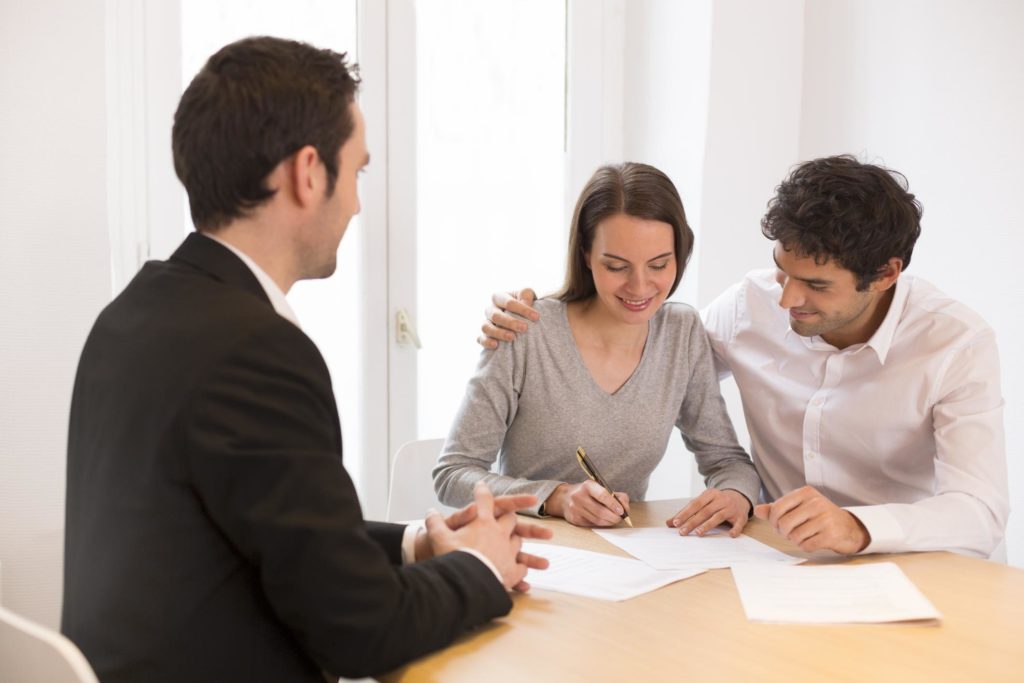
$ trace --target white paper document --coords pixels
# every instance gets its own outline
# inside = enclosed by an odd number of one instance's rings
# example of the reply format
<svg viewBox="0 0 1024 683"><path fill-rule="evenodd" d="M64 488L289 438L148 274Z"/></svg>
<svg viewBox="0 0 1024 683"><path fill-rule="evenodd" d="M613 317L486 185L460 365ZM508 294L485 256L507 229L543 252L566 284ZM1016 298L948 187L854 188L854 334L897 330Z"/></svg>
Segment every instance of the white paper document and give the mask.
<svg viewBox="0 0 1024 683"><path fill-rule="evenodd" d="M680 536L677 529L666 527L649 527L632 529L594 529L597 534L655 569L709 569L731 567L739 564L756 563L795 564L805 561L781 552L748 536L730 537L726 534L704 536Z"/></svg>
<svg viewBox="0 0 1024 683"><path fill-rule="evenodd" d="M551 564L547 570L530 570L526 580L535 588L612 601L619 601L629 599L677 581L700 574L703 570L688 570L658 571L636 560L546 543L523 543L523 551L548 558Z"/></svg>
<svg viewBox="0 0 1024 683"><path fill-rule="evenodd" d="M925 620L936 621L942 616L895 563L885 562L862 565L798 567L745 565L733 567L732 571L748 620L765 622L817 624L834 623L875 623Z"/></svg>

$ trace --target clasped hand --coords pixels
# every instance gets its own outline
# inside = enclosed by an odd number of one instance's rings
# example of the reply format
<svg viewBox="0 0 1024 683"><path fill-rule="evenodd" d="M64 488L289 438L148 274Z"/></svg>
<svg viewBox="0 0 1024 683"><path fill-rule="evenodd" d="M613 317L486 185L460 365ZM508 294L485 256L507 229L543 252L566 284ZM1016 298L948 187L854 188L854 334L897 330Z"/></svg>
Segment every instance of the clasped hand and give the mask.
<svg viewBox="0 0 1024 683"><path fill-rule="evenodd" d="M531 495L502 496L495 498L485 483L479 481L474 490L474 502L444 518L438 511L432 510L425 516L426 530L418 535L416 541L416 559L421 560L466 548L479 552L489 559L497 569L506 588L523 592L530 589L525 577L529 569L546 569L549 563L545 558L521 551L523 539L550 539L552 534L551 530L539 525L521 521L514 512L536 504L536 497Z"/></svg>

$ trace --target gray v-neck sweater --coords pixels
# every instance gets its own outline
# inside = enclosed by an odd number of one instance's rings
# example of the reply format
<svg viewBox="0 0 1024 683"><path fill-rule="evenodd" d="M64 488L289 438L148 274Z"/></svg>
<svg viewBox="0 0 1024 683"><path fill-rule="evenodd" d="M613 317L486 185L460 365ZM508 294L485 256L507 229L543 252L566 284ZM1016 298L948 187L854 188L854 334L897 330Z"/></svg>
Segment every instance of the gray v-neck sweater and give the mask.
<svg viewBox="0 0 1024 683"><path fill-rule="evenodd" d="M652 471L664 455L673 426L678 427L708 487L736 489L756 504L761 484L749 457L738 444L721 396L707 337L696 310L682 303L665 303L651 320L642 358L630 378L612 395L599 387L584 364L569 326L565 303L544 298L535 304L542 317L513 342L483 352L433 473L438 498L446 505L461 506L471 502L474 484L483 479L495 494L532 493L539 498L533 514L560 483L577 483L586 479L575 458L576 447L583 446L613 490L627 492L632 500L643 500ZM490 471L497 457L497 472Z"/></svg>

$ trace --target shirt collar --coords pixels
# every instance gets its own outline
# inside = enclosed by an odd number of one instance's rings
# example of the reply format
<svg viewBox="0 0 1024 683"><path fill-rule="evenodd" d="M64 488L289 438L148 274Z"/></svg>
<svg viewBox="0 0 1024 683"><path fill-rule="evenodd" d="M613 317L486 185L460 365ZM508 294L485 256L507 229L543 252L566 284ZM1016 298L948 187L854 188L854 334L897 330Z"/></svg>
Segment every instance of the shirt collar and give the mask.
<svg viewBox="0 0 1024 683"><path fill-rule="evenodd" d="M291 322L297 327L301 328L296 315L288 302L284 293L269 275L254 261L250 257L233 245L228 243L212 234L201 233L206 237L217 242L231 251L249 268L267 295L275 311L280 315Z"/></svg>
<svg viewBox="0 0 1024 683"><path fill-rule="evenodd" d="M854 345L845 350L854 353L866 347L870 348L875 352L880 364L884 365L888 353L891 347L908 298L912 280L910 276L903 275L896 281L893 297L886 315L881 324L871 337L866 343ZM799 335L787 324L785 335L790 336L797 336L807 348L817 350L834 350L835 348L819 336L805 337Z"/></svg>
<svg viewBox="0 0 1024 683"><path fill-rule="evenodd" d="M888 310L884 319L879 327L866 344L875 351L880 363L884 365L887 355L893 343L900 320L902 319L912 281L910 276L903 275L897 279L894 286L895 290Z"/></svg>

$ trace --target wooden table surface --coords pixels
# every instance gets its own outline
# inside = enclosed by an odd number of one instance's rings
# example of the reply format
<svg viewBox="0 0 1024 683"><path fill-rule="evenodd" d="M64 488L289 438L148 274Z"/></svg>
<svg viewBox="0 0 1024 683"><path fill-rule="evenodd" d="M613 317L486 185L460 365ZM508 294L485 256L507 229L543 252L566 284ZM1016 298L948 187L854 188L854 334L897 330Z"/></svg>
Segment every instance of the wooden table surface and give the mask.
<svg viewBox="0 0 1024 683"><path fill-rule="evenodd" d="M778 537L765 523L752 519L743 532L791 555L808 558L811 564L895 561L944 616L939 625L909 624L808 626L752 623L746 619L729 569L712 570L624 602L611 602L540 590L515 595L512 613L464 636L448 648L414 662L381 678L385 681L493 682L506 681L735 681L826 682L921 681L1024 682L1024 570L944 552L869 556L847 559L828 553L806 554ZM622 556L627 554L590 531L556 520L540 520L554 530L554 543ZM632 503L631 516L636 526L659 526L684 504L685 500Z"/></svg>

